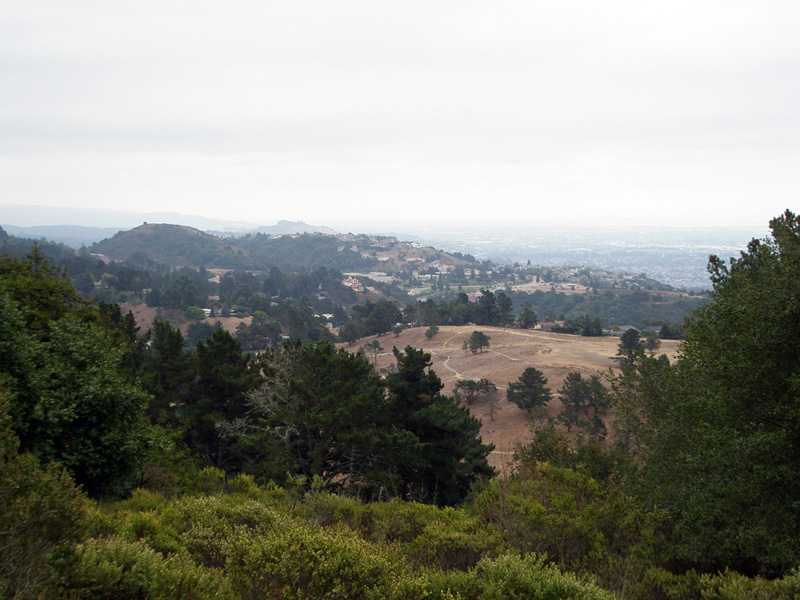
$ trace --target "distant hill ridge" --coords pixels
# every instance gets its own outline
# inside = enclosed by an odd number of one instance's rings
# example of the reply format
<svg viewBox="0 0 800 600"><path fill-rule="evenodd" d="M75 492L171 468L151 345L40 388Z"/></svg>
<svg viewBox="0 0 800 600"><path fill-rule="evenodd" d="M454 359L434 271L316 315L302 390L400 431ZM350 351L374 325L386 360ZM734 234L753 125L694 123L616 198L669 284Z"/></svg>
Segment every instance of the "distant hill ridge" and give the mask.
<svg viewBox="0 0 800 600"><path fill-rule="evenodd" d="M125 261L135 255L143 255L160 263L176 266L197 266L240 269L261 268L260 262L252 259L247 252L234 245L231 239L218 237L188 226L181 225L145 223L130 230L119 232L112 237L96 243L89 249L91 253L101 254L115 261Z"/></svg>
<svg viewBox="0 0 800 600"><path fill-rule="evenodd" d="M135 256L144 256L159 263L174 266L261 270L277 265L281 270L292 272L313 270L319 267L333 268L344 271L383 271L438 261L448 265L468 265L466 260L432 248L420 248L392 237L347 234L301 233L295 231L304 223L283 221L274 228L293 233L253 233L238 237L221 237L182 225L146 223L96 243L89 248L90 253L99 254L115 261L126 261Z"/></svg>
<svg viewBox="0 0 800 600"><path fill-rule="evenodd" d="M310 225L302 221L297 221L279 220L276 225L270 226L262 226L255 229L245 231L240 233L261 233L277 235L287 234L318 233L328 235L334 235L338 233L336 230L325 226Z"/></svg>

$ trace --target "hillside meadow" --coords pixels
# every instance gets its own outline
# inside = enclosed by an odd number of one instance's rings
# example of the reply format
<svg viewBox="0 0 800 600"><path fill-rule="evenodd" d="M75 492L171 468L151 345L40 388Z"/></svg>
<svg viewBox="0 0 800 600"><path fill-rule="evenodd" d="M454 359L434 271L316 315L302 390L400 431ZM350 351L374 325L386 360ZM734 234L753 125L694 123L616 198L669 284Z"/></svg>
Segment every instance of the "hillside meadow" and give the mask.
<svg viewBox="0 0 800 600"><path fill-rule="evenodd" d="M400 349L410 346L422 349L431 355L432 368L443 381L445 393L450 394L459 379L490 379L500 390L499 411L492 420L486 412L485 404L481 399L469 408L471 413L482 422L481 436L484 442L494 444L495 448L489 458L490 464L503 473L507 468L516 445L528 441L529 431L527 413L505 399L507 383L515 381L527 367L533 367L543 372L554 395L546 413L554 419L562 408L556 392L563 384L568 373L577 372L585 377L612 369L619 372L619 364L611 358L616 355L620 339L616 337L587 337L541 331L470 325L462 326L441 326L438 333L431 339L425 338L426 327L417 327L404 330L398 335L388 334L378 337L364 338L350 345L340 344L345 350L354 351L375 338L385 350L376 358L377 369L388 369L394 362L393 347ZM490 347L482 352L472 354L461 349L463 343L475 329L482 331L490 338ZM657 354L665 354L673 361L681 342L676 340L662 340Z"/></svg>

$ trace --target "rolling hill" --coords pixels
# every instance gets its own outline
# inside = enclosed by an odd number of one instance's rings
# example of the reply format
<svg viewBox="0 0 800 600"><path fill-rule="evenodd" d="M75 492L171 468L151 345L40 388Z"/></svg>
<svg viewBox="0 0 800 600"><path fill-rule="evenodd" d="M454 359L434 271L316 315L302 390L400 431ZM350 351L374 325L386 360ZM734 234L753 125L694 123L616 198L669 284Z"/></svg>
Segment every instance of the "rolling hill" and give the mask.
<svg viewBox="0 0 800 600"><path fill-rule="evenodd" d="M114 261L124 261L137 254L142 254L157 262L174 266L198 266L235 269L246 269L263 268L262 262L250 256L248 252L232 244L230 239L217 237L187 226L167 224L152 224L146 223L135 228L117 233L112 237L94 244L90 248L91 253L103 255Z"/></svg>
<svg viewBox="0 0 800 600"><path fill-rule="evenodd" d="M500 410L492 422L480 400L470 407L472 414L483 422L482 433L483 441L495 443L495 451L489 456L490 464L500 470L508 467L516 444L525 441L528 435L528 424L525 412L505 399L505 390L508 383L516 380L526 367L540 369L548 379L548 386L554 395L569 372L579 372L585 377L618 366L610 357L616 355L619 337L587 337L538 331L469 325L465 326L441 326L439 332L431 339L425 338L425 327L407 329L396 337L390 334L377 338L385 350L377 360L377 368L385 368L394 362L392 347L403 348L409 346L423 349L431 354L432 368L443 381L445 393L451 394L457 380L487 378L496 384L501 393ZM490 348L482 353L466 355L461 346L464 341L476 328L490 337ZM678 349L679 341L663 340L659 353L666 353L671 359ZM560 402L555 398L548 406L548 415L555 417L561 409ZM342 346L353 353L364 343L375 338L370 336L351 345Z"/></svg>

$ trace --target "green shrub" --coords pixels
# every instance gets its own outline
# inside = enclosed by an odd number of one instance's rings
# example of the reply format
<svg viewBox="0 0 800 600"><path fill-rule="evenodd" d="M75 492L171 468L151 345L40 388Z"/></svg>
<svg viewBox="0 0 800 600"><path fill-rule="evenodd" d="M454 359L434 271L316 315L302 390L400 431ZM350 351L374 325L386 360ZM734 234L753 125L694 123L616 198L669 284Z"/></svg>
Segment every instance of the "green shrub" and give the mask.
<svg viewBox="0 0 800 600"><path fill-rule="evenodd" d="M350 530L338 528L324 529L308 524L295 523L274 529L260 537L238 537L232 544L234 552L226 567L236 592L244 599L290 598L405 599L423 598L424 584L422 579L411 574L410 567L392 554L388 547L367 543Z"/></svg>
<svg viewBox="0 0 800 600"><path fill-rule="evenodd" d="M11 431L3 392L0 386L0 598L36 597L40 589L57 581L59 565L69 558L74 544L82 539L86 532L88 517L88 502L64 469L54 463L41 468L35 457L27 453L17 454L18 441Z"/></svg>
<svg viewBox="0 0 800 600"><path fill-rule="evenodd" d="M155 426L151 429L154 433L154 443L146 457L141 472L141 487L171 498L183 494L197 492L203 490L203 486L214 491L221 491L225 487L221 484L217 490L213 490L214 486L214 476L209 473L203 475L196 459L185 446L171 438L178 435Z"/></svg>
<svg viewBox="0 0 800 600"><path fill-rule="evenodd" d="M225 491L225 473L220 469L209 466L204 468L203 468L199 475L199 487L201 492L207 494L215 494Z"/></svg>
<svg viewBox="0 0 800 600"><path fill-rule="evenodd" d="M432 598L470 600L567 600L615 600L614 594L601 588L593 582L563 571L556 566L545 563L545 557L541 555L530 555L523 557L512 555L504 555L492 560L485 559L479 563L476 568L466 573L456 571L434 574L429 579L429 590Z"/></svg>
<svg viewBox="0 0 800 600"><path fill-rule="evenodd" d="M232 551L232 541L235 536L258 536L272 528L282 518L275 511L254 500L232 495L220 495L216 496L177 499L165 512L162 522L176 531L188 551L199 563L208 567L224 567Z"/></svg>
<svg viewBox="0 0 800 600"><path fill-rule="evenodd" d="M254 478L251 475L240 473L228 481L228 488L231 493L246 495L252 498L258 498L261 494L261 490L255 482Z"/></svg>
<svg viewBox="0 0 800 600"><path fill-rule="evenodd" d="M112 505L116 510L139 511L151 511L163 509L168 503L167 499L159 493L137 487L132 493L130 498L116 502Z"/></svg>
<svg viewBox="0 0 800 600"><path fill-rule="evenodd" d="M187 306L184 311L185 317L192 319L201 320L205 318L205 314L202 308L197 306Z"/></svg>
<svg viewBox="0 0 800 600"><path fill-rule="evenodd" d="M644 513L636 508L620 489L603 487L586 475L572 470L555 467L543 463L519 477L491 482L474 497L471 507L483 522L494 524L507 535L509 544L522 552L543 553L567 570L593 574L601 585L622 595L646 598L648 586L644 580L644 573L659 562L659 547L656 540L657 526L662 517L657 513Z"/></svg>
<svg viewBox="0 0 800 600"><path fill-rule="evenodd" d="M78 560L68 571L58 591L53 590L51 598L55 596L72 600L87 599L139 600L143 598L155 600L229 600L236 598L220 571L199 567L184 554L176 554L167 559L141 541L131 543L115 537L89 540L78 548Z"/></svg>
<svg viewBox="0 0 800 600"><path fill-rule="evenodd" d="M144 541L151 548L166 555L178 552L186 547L174 530L170 527L166 526L154 511L140 512L128 513L125 523L121 530L121 538L130 542Z"/></svg>
<svg viewBox="0 0 800 600"><path fill-rule="evenodd" d="M323 526L345 524L369 541L390 543L414 566L444 569L468 569L486 556L497 556L508 549L503 537L494 525L482 523L478 517L462 509L440 508L431 505L394 500L386 503L363 504L355 500L326 493L308 495L300 507L301 514L308 520Z"/></svg>
<svg viewBox="0 0 800 600"><path fill-rule="evenodd" d="M594 480L570 470L551 467L545 464L540 466L530 477L491 482L473 500L473 509L484 522L496 524L507 533L512 546L524 552L547 553L553 560L575 565L591 551L599 547L604 541L597 522L599 487Z"/></svg>
<svg viewBox="0 0 800 600"><path fill-rule="evenodd" d="M678 575L657 567L647 572L647 581L650 587L648 596L670 600L797 600L800 596L800 575L797 570L780 579L749 578L731 570L720 574L701 574L693 570Z"/></svg>

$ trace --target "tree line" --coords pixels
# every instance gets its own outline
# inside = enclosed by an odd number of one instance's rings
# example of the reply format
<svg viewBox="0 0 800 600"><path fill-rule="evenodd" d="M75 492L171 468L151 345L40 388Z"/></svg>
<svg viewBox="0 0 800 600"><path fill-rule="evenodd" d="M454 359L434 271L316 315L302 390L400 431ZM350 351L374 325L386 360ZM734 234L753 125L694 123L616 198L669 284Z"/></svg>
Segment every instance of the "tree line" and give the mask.
<svg viewBox="0 0 800 600"><path fill-rule="evenodd" d="M0 257L0 584L6 597L223 598L277 597L518 598L794 598L800 591L800 497L797 365L800 358L797 299L800 295L800 219L789 211L771 222L772 237L755 241L729 265L712 256L710 267L714 285L709 302L692 315L676 362L657 356L631 333L619 348L617 369L599 387L593 377L568 377L558 394L576 398L559 423L535 426L507 478L491 478L477 420L445 394L425 351L395 350L396 370L381 378L363 355L337 350L330 343L289 343L254 359L226 332L218 331L191 351L170 323L158 321L148 336L115 306L86 302L64 273L35 252L26 259ZM545 381L531 370L509 385L509 398L533 409L548 400ZM570 435L568 427L589 431L600 414L606 435ZM476 394L494 392L478 380Z"/></svg>

